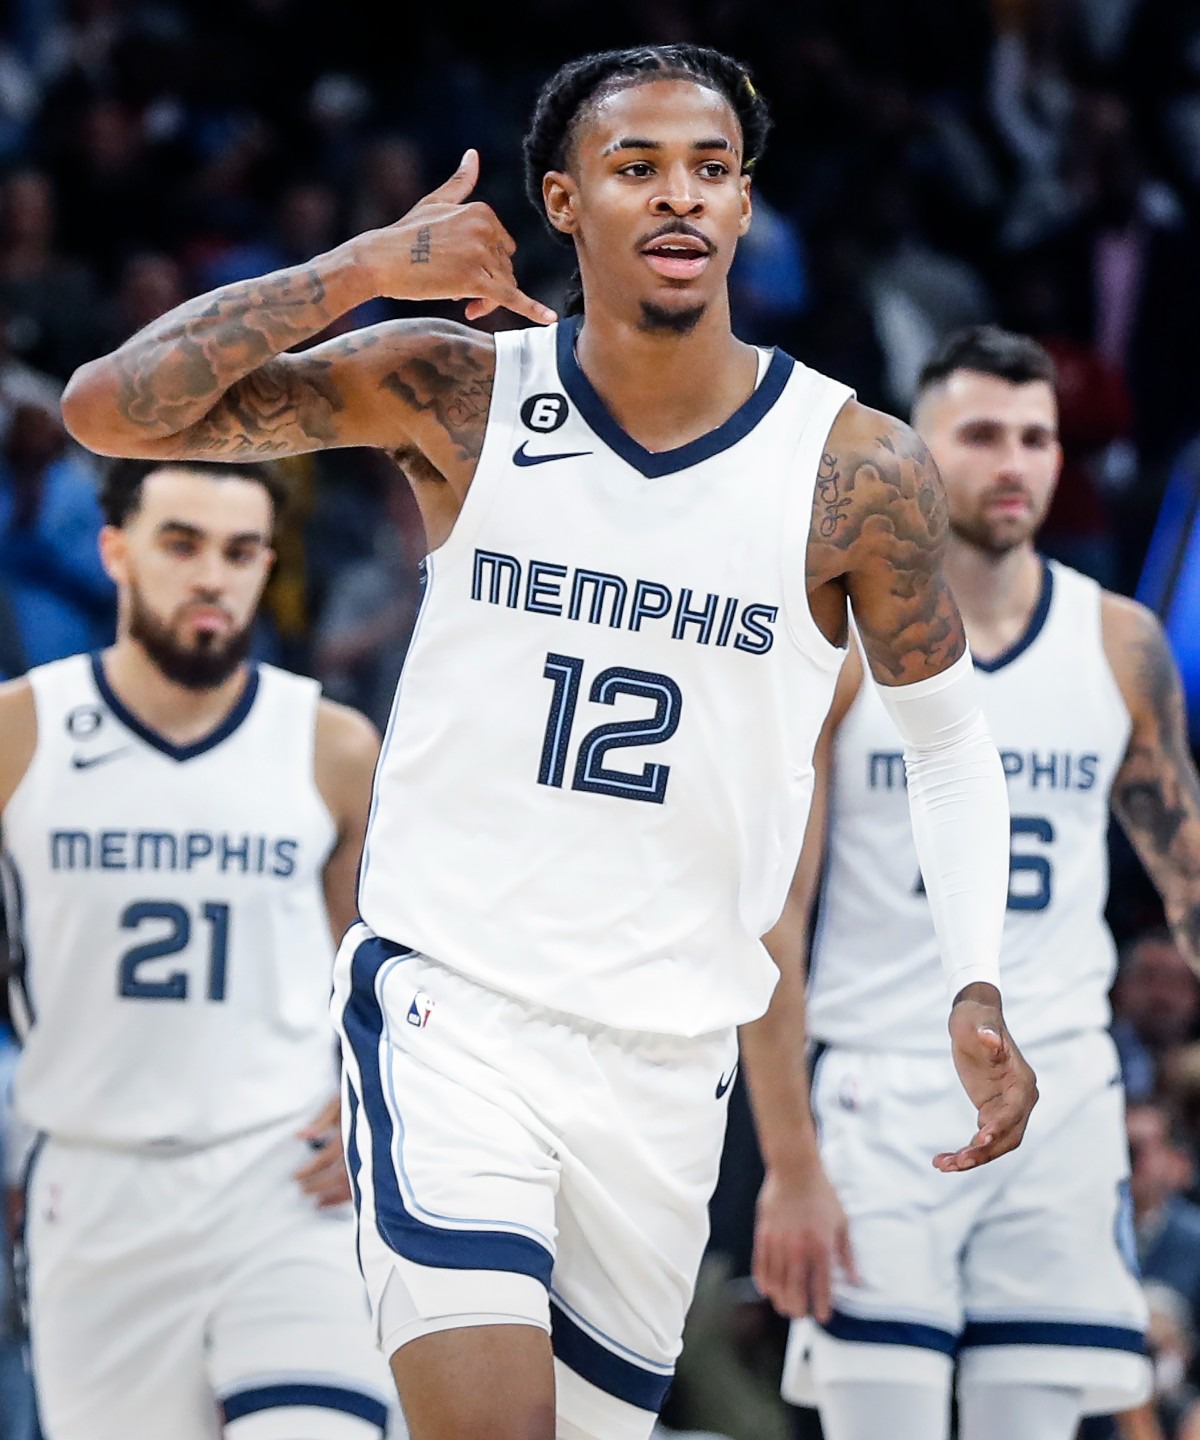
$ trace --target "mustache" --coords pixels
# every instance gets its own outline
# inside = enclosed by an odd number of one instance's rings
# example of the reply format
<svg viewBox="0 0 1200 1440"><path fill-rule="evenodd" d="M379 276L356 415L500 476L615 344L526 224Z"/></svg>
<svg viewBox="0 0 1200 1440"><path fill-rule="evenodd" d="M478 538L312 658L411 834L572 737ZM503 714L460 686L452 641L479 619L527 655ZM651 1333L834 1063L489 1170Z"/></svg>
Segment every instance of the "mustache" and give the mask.
<svg viewBox="0 0 1200 1440"><path fill-rule="evenodd" d="M637 248L641 250L671 235L686 235L698 240L704 245L706 253L711 256L717 254L717 247L707 235L681 218L676 217L666 221L655 230L639 238Z"/></svg>

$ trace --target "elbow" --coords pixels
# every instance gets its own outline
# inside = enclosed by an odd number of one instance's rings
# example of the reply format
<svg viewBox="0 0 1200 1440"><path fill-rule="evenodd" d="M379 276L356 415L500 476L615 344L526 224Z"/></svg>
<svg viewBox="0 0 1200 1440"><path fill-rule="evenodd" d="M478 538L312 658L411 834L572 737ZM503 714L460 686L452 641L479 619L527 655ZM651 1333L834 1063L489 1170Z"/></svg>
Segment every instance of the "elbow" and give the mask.
<svg viewBox="0 0 1200 1440"><path fill-rule="evenodd" d="M116 413L115 401L104 361L91 361L78 368L68 382L61 399L61 412L64 425L70 435L80 444L101 454L118 453L112 447L111 422Z"/></svg>

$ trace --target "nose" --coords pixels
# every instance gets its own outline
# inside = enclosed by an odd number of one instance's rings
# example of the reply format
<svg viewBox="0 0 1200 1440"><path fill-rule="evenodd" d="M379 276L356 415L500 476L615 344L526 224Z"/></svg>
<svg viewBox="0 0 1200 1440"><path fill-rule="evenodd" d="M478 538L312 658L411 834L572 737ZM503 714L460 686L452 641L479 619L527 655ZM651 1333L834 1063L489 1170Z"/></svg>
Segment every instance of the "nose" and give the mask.
<svg viewBox="0 0 1200 1440"><path fill-rule="evenodd" d="M193 586L201 597L215 599L221 595L225 587L227 566L224 558L215 547L205 547L199 559L193 575Z"/></svg>
<svg viewBox="0 0 1200 1440"><path fill-rule="evenodd" d="M704 209L704 198L699 186L699 181L687 164L679 163L667 168L663 173L663 186L651 203L655 214L681 216L701 214Z"/></svg>

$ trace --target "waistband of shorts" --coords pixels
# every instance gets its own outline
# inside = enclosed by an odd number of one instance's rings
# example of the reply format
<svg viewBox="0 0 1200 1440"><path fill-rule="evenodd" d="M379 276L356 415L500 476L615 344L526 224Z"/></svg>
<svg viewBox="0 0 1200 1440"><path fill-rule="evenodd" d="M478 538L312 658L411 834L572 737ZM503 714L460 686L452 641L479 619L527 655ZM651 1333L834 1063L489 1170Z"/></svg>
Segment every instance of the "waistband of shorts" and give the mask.
<svg viewBox="0 0 1200 1440"><path fill-rule="evenodd" d="M275 1118L236 1132L200 1140L177 1136L168 1136L142 1141L129 1141L63 1132L42 1132L45 1141L61 1148L82 1151L97 1151L109 1154L151 1159L155 1158L172 1159L197 1155L251 1139L287 1135L312 1120L317 1112L306 1109L285 1116Z"/></svg>
<svg viewBox="0 0 1200 1440"><path fill-rule="evenodd" d="M691 1055L726 1043L737 1027L729 1026L690 1037L667 1032L620 1028L573 1013L545 1005L526 996L501 989L435 957L400 945L397 952L409 959L431 965L454 981L471 987L517 1008L532 1020L563 1027L590 1039L603 1039L645 1052L650 1052L668 1058L674 1055ZM362 940L379 939L391 947L397 943L375 936L364 923Z"/></svg>

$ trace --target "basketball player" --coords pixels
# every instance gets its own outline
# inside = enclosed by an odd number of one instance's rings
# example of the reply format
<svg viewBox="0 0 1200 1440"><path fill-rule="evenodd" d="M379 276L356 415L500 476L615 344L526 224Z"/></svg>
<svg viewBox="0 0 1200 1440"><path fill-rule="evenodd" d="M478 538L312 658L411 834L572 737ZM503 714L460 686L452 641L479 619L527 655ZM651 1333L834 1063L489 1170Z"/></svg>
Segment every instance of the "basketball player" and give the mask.
<svg viewBox="0 0 1200 1440"><path fill-rule="evenodd" d="M798 876L796 943L777 952L793 980L822 840L828 838L808 1004L808 1029L819 1046L812 1095L825 1167L847 1213L856 1274L843 1265L828 1306L823 1276L815 1307L824 1323L794 1326L783 1390L789 1399L817 1399L827 1440L937 1440L948 1432L950 1370L957 1355L962 1440L1072 1440L1082 1413L1130 1409L1148 1393L1144 1307L1135 1275L1119 1063L1106 1029L1115 950L1104 920L1110 804L1158 887L1181 948L1200 963L1200 786L1189 755L1178 675L1156 619L1142 607L1037 554L1034 542L1061 467L1052 361L1033 341L987 327L958 333L931 359L921 379L914 418L944 477L952 526L945 569L964 617L989 725L1001 752L1012 806L1010 882L1001 962L1009 1024L1038 1071L1043 1099L1020 1151L987 1170L948 1178L929 1169L924 1155L965 1118L943 1034L929 1010L939 991L938 943L909 830L899 738L852 648L818 752L819 791ZM844 1253L840 1215L826 1206L824 1245Z"/></svg>
<svg viewBox="0 0 1200 1440"><path fill-rule="evenodd" d="M844 653L848 596L910 750L911 791L946 939L955 1051L977 1114L974 1139L942 1162L971 1168L1016 1145L1037 1091L1006 1031L994 987L1008 853L1003 775L979 715L959 620L939 570L945 515L936 471L907 427L857 405L846 388L732 336L726 282L734 248L750 222L750 173L766 138L766 110L741 65L711 50L685 46L598 54L567 66L543 89L525 147L530 195L581 264L583 315L494 336L438 321L384 324L297 354L283 354L368 297L467 297L469 319L503 306L536 323L555 317L516 288L512 242L490 209L469 201L479 156L391 228L363 234L303 267L217 291L179 308L73 378L65 406L72 430L92 448L156 456L276 454L359 443L387 449L409 475L426 524L425 596L377 774L355 926L341 949L334 997L345 1053L347 1152L360 1212L360 1251L377 1322L415 1440L645 1439L668 1385L704 1236L736 1053L735 1027L766 1008L777 974L759 939L778 917L802 840L814 745Z"/></svg>
<svg viewBox="0 0 1200 1440"><path fill-rule="evenodd" d="M34 1370L46 1440L208 1440L222 1433L239 1440L377 1440L386 1421L388 1376L374 1348L353 1251L353 1225L336 1125L334 1038L327 1018L333 939L354 917L354 883L377 748L375 732L359 714L321 700L314 682L246 661L254 612L269 571L277 484L262 467L128 462L115 467L103 485L102 560L118 588L118 639L107 651L47 664L0 688L0 809L13 936L21 942L13 1005L25 1034L14 1085L17 1115L43 1135L29 1177L26 1218Z"/></svg>

